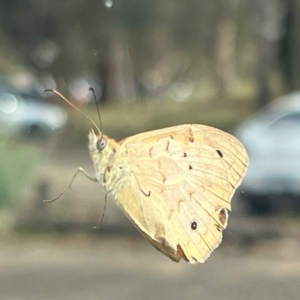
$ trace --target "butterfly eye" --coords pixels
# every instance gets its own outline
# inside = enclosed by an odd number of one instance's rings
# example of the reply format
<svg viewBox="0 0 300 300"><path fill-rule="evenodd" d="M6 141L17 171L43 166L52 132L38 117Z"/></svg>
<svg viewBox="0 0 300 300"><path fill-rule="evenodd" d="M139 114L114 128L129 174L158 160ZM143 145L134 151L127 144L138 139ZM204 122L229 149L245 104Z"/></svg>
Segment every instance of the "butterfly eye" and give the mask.
<svg viewBox="0 0 300 300"><path fill-rule="evenodd" d="M195 221L194 220L191 224L191 228L192 230L196 230L197 228L197 222Z"/></svg>
<svg viewBox="0 0 300 300"><path fill-rule="evenodd" d="M96 143L96 148L97 146L98 151L102 151L105 147L107 144L107 140L103 138L99 138Z"/></svg>

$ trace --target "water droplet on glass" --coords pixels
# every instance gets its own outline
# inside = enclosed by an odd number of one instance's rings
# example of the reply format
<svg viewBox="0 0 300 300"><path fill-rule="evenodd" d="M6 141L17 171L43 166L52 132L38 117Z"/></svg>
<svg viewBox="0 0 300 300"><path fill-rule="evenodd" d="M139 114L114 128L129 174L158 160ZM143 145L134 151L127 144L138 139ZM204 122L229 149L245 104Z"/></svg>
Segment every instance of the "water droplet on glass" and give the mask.
<svg viewBox="0 0 300 300"><path fill-rule="evenodd" d="M113 4L113 0L104 0L104 4L107 8L111 8L112 7L114 3Z"/></svg>

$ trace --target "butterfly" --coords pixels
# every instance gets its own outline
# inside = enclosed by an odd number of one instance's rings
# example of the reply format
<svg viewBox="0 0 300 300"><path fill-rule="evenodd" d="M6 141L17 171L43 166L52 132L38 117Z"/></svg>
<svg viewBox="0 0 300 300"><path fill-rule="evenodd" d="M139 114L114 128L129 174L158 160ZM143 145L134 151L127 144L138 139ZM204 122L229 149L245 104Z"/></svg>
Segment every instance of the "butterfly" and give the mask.
<svg viewBox="0 0 300 300"><path fill-rule="evenodd" d="M226 228L228 220L228 212L231 208L231 199L246 172L248 164L248 155L243 145L232 135L213 127L195 124L186 124L137 134L118 142L103 134L99 129L96 133L92 129L88 136L89 142L88 147L95 171L95 177L90 177L83 169L78 168L91 179L101 184L105 190L107 194L111 194L120 208L146 239L158 250L174 261L178 262L182 259L191 263L203 263L222 240L222 231Z"/></svg>

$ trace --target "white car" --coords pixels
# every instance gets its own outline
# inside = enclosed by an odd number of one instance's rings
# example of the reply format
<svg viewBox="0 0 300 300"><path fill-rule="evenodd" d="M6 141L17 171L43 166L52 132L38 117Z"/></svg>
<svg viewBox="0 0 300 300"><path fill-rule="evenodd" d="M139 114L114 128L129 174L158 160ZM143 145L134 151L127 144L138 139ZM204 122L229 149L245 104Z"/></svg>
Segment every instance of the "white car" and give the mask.
<svg viewBox="0 0 300 300"><path fill-rule="evenodd" d="M67 115L65 110L59 106L50 104L45 102L45 98L41 96L37 95L23 93L12 88L0 86L0 133L7 135L20 135L27 138L45 138L55 134L63 128L67 120Z"/></svg>
<svg viewBox="0 0 300 300"><path fill-rule="evenodd" d="M300 92L296 92L275 100L263 108L251 118L242 123L236 130L235 134L245 146L248 152L250 160L249 168L240 188L242 199L248 202L249 206L254 213L260 213L269 212L280 204L280 208L291 204L290 200L300 208Z"/></svg>

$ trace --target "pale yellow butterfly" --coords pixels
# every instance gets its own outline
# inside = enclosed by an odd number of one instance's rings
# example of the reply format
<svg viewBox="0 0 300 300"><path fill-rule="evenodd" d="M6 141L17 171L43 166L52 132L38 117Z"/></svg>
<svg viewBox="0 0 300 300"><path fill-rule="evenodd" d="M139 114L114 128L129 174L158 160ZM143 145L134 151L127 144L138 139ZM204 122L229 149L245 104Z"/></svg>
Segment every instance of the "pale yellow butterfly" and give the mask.
<svg viewBox="0 0 300 300"><path fill-rule="evenodd" d="M157 249L176 262L183 259L191 263L204 262L215 248L219 245L222 239L222 231L227 227L228 212L231 208L231 199L235 191L240 184L248 165L248 155L243 145L233 136L218 129L204 125L192 124L182 125L146 132L129 137L118 143L101 133L97 126L92 122L98 130L97 135L92 129L88 135L89 141L89 152L94 165L95 173L95 179L87 175L83 169L79 168L85 175L101 184L108 194L112 194L117 204L147 240ZM62 95L54 91L68 102Z"/></svg>

